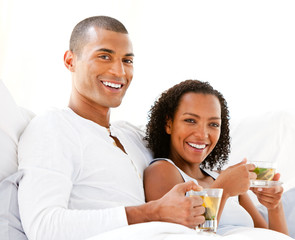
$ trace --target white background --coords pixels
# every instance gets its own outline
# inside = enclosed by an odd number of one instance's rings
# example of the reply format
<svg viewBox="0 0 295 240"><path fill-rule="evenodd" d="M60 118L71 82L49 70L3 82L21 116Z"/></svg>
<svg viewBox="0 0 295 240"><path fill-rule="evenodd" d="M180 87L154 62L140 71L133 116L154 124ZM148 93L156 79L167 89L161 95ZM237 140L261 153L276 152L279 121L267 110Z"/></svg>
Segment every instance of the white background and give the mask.
<svg viewBox="0 0 295 240"><path fill-rule="evenodd" d="M53 0L49 1L35 0L0 0L0 76L12 94L18 104L38 114L52 107L60 108L67 106L71 85L70 74L63 64L63 55L67 48L72 29L82 19L96 15L107 15L117 18L127 27L134 45L135 59L135 72L133 82L120 108L112 110L112 120L125 119L139 126L147 122L147 113L157 96L164 90L179 82L189 78L208 81L217 89L223 93L228 102L233 121L248 116L281 109L295 114L295 88L293 83L295 78L295 1L275 0L225 0L206 1L190 0L175 1L171 0L88 0L81 1L67 0Z"/></svg>

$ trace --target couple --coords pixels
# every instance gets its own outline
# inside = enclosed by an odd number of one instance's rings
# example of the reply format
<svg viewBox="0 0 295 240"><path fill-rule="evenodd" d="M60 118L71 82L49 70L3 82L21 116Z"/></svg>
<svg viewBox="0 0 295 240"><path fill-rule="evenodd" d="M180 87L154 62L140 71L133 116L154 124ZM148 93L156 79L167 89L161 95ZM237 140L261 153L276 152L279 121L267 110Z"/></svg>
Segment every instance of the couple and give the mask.
<svg viewBox="0 0 295 240"><path fill-rule="evenodd" d="M132 224L154 221L174 222L192 228L204 222L202 201L200 197L185 197L186 192L192 190L198 191L203 187L218 187L224 189L220 213L227 210L227 203L239 205L236 201L237 195L244 210L242 217L248 221L251 226L270 228L288 234L281 202L282 187L253 190L262 204L268 208L269 218L269 226L254 206L246 193L249 187L249 180L256 177L253 165L242 162L223 171L219 174L210 170L214 167L221 168L225 162L229 152L229 118L226 102L221 94L207 83L191 80L185 81L164 92L152 108L145 138L138 129L126 122L110 123L110 109L120 105L133 77L133 48L126 29L118 20L108 17L100 16L86 19L77 24L72 33L69 50L64 54L64 63L72 75L72 90L68 108L51 112L33 119L23 134L19 144L19 169L24 171L24 176L19 185L19 203L21 220L28 239L84 239L109 230ZM155 162L149 166L153 156L163 158ZM145 144L144 137L148 144L148 149ZM184 179L194 180L185 182Z"/></svg>

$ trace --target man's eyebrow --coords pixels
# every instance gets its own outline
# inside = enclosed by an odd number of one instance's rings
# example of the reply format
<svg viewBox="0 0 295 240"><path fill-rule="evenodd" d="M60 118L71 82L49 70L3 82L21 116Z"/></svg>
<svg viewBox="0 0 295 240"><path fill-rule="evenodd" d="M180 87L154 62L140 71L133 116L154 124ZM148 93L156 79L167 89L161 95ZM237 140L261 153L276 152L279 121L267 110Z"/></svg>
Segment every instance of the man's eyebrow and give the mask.
<svg viewBox="0 0 295 240"><path fill-rule="evenodd" d="M127 57L130 56L134 57L134 54L133 53L129 53L124 55Z"/></svg>
<svg viewBox="0 0 295 240"><path fill-rule="evenodd" d="M187 112L186 112L182 115L189 115L193 116L197 118L200 118L200 116L196 114ZM219 120L222 118L220 117L212 117L208 119L212 120Z"/></svg>
<svg viewBox="0 0 295 240"><path fill-rule="evenodd" d="M98 52L105 52L113 54L116 52L110 49L105 48L101 48L96 50Z"/></svg>
<svg viewBox="0 0 295 240"><path fill-rule="evenodd" d="M115 51L110 49L105 48L101 48L96 50L98 52L106 52L111 54L115 54ZM128 56L132 56L133 58L134 54L132 53L126 53L128 54L123 55L127 57Z"/></svg>

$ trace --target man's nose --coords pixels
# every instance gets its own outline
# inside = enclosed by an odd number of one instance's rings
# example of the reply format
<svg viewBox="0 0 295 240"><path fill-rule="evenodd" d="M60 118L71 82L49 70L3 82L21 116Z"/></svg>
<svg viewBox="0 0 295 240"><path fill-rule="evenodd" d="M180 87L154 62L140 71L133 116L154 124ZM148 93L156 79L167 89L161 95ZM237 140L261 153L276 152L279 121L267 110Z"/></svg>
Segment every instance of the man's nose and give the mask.
<svg viewBox="0 0 295 240"><path fill-rule="evenodd" d="M119 77L125 76L126 72L125 74L125 69L123 63L121 61L118 61L114 62L110 70L110 71L114 76Z"/></svg>

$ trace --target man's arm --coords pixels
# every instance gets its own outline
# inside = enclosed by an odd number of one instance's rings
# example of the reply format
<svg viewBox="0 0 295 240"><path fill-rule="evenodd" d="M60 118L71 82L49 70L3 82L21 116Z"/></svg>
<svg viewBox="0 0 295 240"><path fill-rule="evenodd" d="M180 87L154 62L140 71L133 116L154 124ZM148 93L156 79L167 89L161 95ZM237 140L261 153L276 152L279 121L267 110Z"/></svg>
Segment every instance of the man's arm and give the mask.
<svg viewBox="0 0 295 240"><path fill-rule="evenodd" d="M197 191L201 188L191 181L176 185L166 194L161 198L136 207L126 207L126 213L129 224L133 224L143 222L158 221L162 221L176 223L184 225L191 228L194 228L205 221L203 214L205 210L202 205L203 201L199 196L185 197L185 192L192 190Z"/></svg>
<svg viewBox="0 0 295 240"><path fill-rule="evenodd" d="M70 209L68 208L72 185L71 181L59 173L54 173L45 169L36 168L34 169L24 169L24 176L20 182L18 192L20 216L24 230L29 239L69 239L73 240L78 239L84 239L98 234L107 231L124 226L128 224L124 206L105 209Z"/></svg>
<svg viewBox="0 0 295 240"><path fill-rule="evenodd" d="M34 169L25 170L25 174L19 186L19 201L20 213L24 229L29 239L83 239L107 231L131 224L154 221L163 221L177 223L193 228L204 221L203 213L205 209L201 206L202 200L198 197L185 197L185 192L191 190L198 190L198 187L192 182L183 183L176 186L168 193L158 200L154 201L138 206L120 207L104 209L78 210L68 209L68 200L72 183L59 174L36 168Z"/></svg>
<svg viewBox="0 0 295 240"><path fill-rule="evenodd" d="M83 199L91 192L92 186L86 186L80 191L73 192L73 187L77 187L83 163L82 145L78 134L75 127L64 120L64 115L50 114L43 116L39 116L32 120L20 139L18 152L19 154L19 169L24 170L24 176L19 184L19 190L18 194L20 215L24 230L29 239L84 239L90 236L124 226L128 224L125 212L124 206L119 207L117 203L112 207L108 209L100 209L91 205L91 201L85 203ZM70 200L75 199L75 204ZM95 195L92 200L95 201Z"/></svg>

